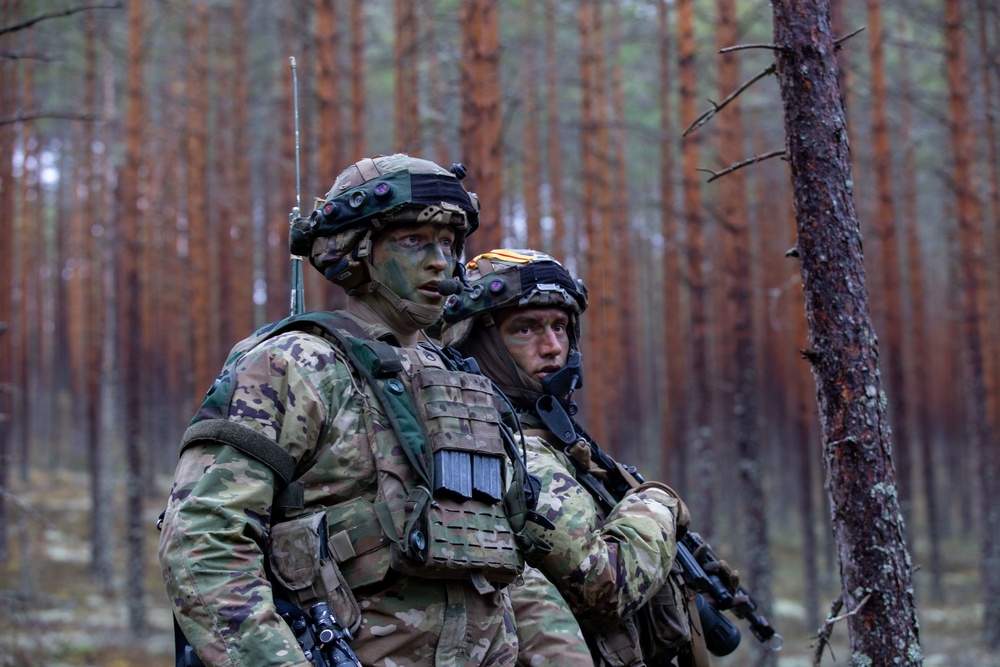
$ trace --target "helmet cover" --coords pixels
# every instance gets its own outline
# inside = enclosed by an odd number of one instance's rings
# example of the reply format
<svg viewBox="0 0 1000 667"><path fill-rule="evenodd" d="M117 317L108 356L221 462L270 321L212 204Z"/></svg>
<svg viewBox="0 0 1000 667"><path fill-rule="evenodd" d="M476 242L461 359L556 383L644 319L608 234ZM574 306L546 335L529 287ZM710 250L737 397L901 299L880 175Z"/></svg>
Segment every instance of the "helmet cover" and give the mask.
<svg viewBox="0 0 1000 667"><path fill-rule="evenodd" d="M558 261L546 254L532 250L498 249L477 256L466 265L466 275L470 288L460 294L449 297L443 316L442 341L448 346L459 346L468 337L475 321L484 315L501 309L517 307L555 307L564 309L570 314L572 343L574 348L580 332L579 317L588 306L587 291L582 281L574 278Z"/></svg>
<svg viewBox="0 0 1000 667"><path fill-rule="evenodd" d="M459 164L448 170L431 161L399 154L364 159L345 169L337 178L323 201L317 200L317 207L308 218L301 217L294 220L291 227L289 244L292 254L309 258L311 264L325 275L356 247L366 235L390 225L419 223L429 208L441 209L450 215L448 223L456 228L456 256L460 256L465 238L476 230L479 224L479 202L476 195L465 190L456 174L465 174Z"/></svg>

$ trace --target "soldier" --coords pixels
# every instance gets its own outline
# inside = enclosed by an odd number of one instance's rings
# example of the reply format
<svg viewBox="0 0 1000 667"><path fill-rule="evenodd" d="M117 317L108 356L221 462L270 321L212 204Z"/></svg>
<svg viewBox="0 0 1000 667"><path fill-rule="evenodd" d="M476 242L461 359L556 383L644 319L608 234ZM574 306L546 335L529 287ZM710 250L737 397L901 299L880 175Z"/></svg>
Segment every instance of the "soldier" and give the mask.
<svg viewBox="0 0 1000 667"><path fill-rule="evenodd" d="M536 511L555 526L538 534L554 547L538 568L554 584L584 631L595 665L667 665L678 653L691 653L686 599L673 566L678 524L687 525L687 509L674 492L663 484L630 480L630 488L610 490L628 474L607 457L571 417L577 409L570 396L581 385L580 317L587 306L587 290L550 256L530 250L495 250L475 258L467 265L469 289L447 301L441 335L443 342L474 358L482 371L512 400L524 429L528 468L542 483ZM533 588L530 568L525 575L526 585L510 588L522 643L521 665L572 664L551 653L554 644L536 624L538 601L550 599ZM531 629L534 637L523 636L522 628Z"/></svg>
<svg viewBox="0 0 1000 667"><path fill-rule="evenodd" d="M478 227L478 199L460 184L461 166L446 170L431 162L399 154L361 160L341 173L316 212L293 223L291 250L349 293L346 311L299 315L265 327L236 346L185 434L163 523L159 551L162 574L180 630L205 665L320 665L319 657L353 660L350 649L364 665L458 666L515 664L518 646L506 585L520 575L526 537L523 477L506 475L513 440L504 437L489 381L458 369L436 348L417 341L419 331L439 319L445 300L438 290L456 273L465 238Z"/></svg>

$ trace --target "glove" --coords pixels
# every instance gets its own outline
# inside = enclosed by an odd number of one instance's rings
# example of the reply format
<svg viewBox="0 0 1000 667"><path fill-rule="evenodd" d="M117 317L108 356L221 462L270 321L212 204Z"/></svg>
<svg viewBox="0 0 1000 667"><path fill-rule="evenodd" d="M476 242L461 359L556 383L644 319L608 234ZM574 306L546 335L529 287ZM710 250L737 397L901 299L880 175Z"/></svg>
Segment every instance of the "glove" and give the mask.
<svg viewBox="0 0 1000 667"><path fill-rule="evenodd" d="M640 493L645 490L650 489L656 489L665 493L676 500L677 504L675 516L677 531L677 540L681 539L689 528L691 520L690 513L685 503L673 489L667 485L660 482L652 481L646 481L631 491L630 493Z"/></svg>

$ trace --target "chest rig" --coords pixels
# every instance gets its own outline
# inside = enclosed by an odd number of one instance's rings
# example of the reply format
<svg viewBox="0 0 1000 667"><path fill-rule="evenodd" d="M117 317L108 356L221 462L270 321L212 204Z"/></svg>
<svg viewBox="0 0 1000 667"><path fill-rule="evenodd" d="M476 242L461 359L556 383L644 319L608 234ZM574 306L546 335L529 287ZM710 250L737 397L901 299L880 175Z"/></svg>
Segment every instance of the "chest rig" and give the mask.
<svg viewBox="0 0 1000 667"><path fill-rule="evenodd" d="M382 582L392 571L424 578L470 579L482 590L514 581L524 567L524 553L532 553L537 540L525 525L528 514L524 493L524 475L510 439L500 422L491 383L484 376L456 369L433 347L401 348L371 338L355 320L337 313L306 313L264 327L235 347L184 437L181 447L204 440L223 442L270 466L278 478L270 548L274 573L286 589L320 588L321 579L311 575L332 564L350 590ZM307 331L331 340L346 355L365 386L364 422L378 476L378 488L374 502L360 496L325 508L303 507L303 485L295 478L296 461L272 440L226 419L234 384L233 369L246 353L266 340L289 331ZM515 457L515 466L508 466L508 456Z"/></svg>
<svg viewBox="0 0 1000 667"><path fill-rule="evenodd" d="M360 497L327 509L326 516L336 559L352 588L380 581L392 570L425 578L466 579L470 577L481 586L487 581L503 585L514 580L524 566L511 516L524 499L518 483L509 485L505 444L491 386L486 377L448 368L441 356L431 347L399 348L380 341L346 338L342 343L378 400L366 402L364 419L378 473L378 492L374 504ZM372 516L377 522L382 538L374 543ZM378 426L389 422L391 429Z"/></svg>

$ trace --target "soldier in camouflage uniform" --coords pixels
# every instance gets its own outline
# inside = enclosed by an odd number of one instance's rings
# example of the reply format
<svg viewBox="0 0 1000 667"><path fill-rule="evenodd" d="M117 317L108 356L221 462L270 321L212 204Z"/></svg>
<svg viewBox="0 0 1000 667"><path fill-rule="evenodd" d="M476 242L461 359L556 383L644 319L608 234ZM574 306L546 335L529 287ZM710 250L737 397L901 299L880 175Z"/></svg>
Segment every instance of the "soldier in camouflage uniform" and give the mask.
<svg viewBox="0 0 1000 667"><path fill-rule="evenodd" d="M448 299L441 336L443 342L476 359L480 367L513 402L524 428L528 470L542 480L537 511L555 526L539 534L554 547L538 568L558 591L585 633L595 665L667 665L690 640L687 605L672 569L679 523L687 522L685 505L670 488L658 483L639 483L619 502L609 498L601 480L608 475L591 456L590 438L568 417L576 411L569 397L582 380L579 349L580 315L587 306L586 288L550 256L530 250L495 250L475 258L466 266L470 289ZM545 636L547 627L538 624L540 604L551 600L543 589L537 589L529 568L524 585L510 588L523 647L519 665L588 664L590 658L568 660L561 652L566 646ZM542 419L540 415L560 411L568 426L564 429ZM646 622L655 608L659 616L669 616L666 626Z"/></svg>
<svg viewBox="0 0 1000 667"><path fill-rule="evenodd" d="M524 494L508 473L511 439L504 440L491 387L485 378L458 370L434 347L418 342L418 332L438 319L446 301L437 288L455 274L465 237L478 227L478 200L459 183L460 166L447 170L425 160L396 155L362 160L340 174L326 198L309 218L293 222L291 248L350 294L346 311L306 314L269 325L236 346L185 435L162 527L159 551L162 573L179 627L204 664L249 667L310 665L279 605L289 601L300 611L328 609L353 636L350 646L365 666L503 666L515 664L518 647L507 586L523 568Z"/></svg>

